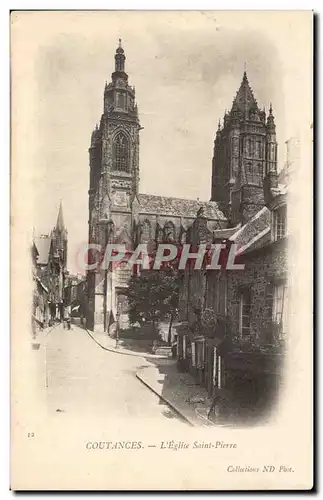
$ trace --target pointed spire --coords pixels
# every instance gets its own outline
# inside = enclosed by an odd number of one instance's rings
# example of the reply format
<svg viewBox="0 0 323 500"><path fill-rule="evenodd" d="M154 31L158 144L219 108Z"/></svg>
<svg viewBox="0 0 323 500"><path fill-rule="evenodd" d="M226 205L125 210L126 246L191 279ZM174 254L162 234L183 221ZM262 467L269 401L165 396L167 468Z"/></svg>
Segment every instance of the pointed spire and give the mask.
<svg viewBox="0 0 323 500"><path fill-rule="evenodd" d="M275 123L273 114L272 103L270 103L269 112L269 114L267 120L267 127L273 130L272 131L276 130L275 129Z"/></svg>
<svg viewBox="0 0 323 500"><path fill-rule="evenodd" d="M125 60L124 49L122 48L121 39L120 37L119 40L119 44L116 50L115 59L115 71L118 72L124 72L125 70Z"/></svg>
<svg viewBox="0 0 323 500"><path fill-rule="evenodd" d="M253 92L249 84L246 69L245 69L241 83L239 89L233 102L232 110L236 112L238 111L242 112L244 117L248 118L249 110L252 108L256 110L259 108L253 94Z"/></svg>
<svg viewBox="0 0 323 500"><path fill-rule="evenodd" d="M61 231L65 230L64 224L63 211L62 204L62 200L60 200L60 204L59 209L56 226L56 230Z"/></svg>

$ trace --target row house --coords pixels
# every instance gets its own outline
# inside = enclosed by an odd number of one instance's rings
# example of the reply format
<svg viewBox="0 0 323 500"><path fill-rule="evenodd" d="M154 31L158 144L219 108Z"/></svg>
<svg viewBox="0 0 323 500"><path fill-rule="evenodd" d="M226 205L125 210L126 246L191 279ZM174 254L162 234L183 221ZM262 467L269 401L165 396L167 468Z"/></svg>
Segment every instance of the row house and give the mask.
<svg viewBox="0 0 323 500"><path fill-rule="evenodd" d="M213 231L211 242L225 244L223 264L220 270L194 270L194 262L183 272L180 302L180 315L181 323L178 329L178 365L181 370L189 370L208 391L210 396L214 395L217 389L228 389L241 401L250 405L258 405L269 403L270 395L275 395L282 382L281 376L285 349L288 313L287 246L287 229L286 220L287 214L286 189L277 187L266 192L267 205L243 226ZM193 225L190 242L193 246L197 243L206 242L203 218L198 217ZM238 249L235 262L244 265L244 270L230 270L225 268L226 252L234 242Z"/></svg>
<svg viewBox="0 0 323 500"><path fill-rule="evenodd" d="M32 255L34 287L34 293L32 319L34 327L47 327L55 321L62 319L64 300L64 285L66 273L67 251L67 231L64 225L62 208L62 204L60 206L56 225L49 235L34 236L32 244Z"/></svg>

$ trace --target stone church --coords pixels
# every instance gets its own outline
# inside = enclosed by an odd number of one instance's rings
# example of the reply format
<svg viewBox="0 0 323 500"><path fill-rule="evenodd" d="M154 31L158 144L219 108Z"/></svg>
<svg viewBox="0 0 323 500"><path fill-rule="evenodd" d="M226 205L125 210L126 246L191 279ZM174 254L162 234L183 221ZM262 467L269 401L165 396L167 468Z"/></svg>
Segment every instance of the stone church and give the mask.
<svg viewBox="0 0 323 500"><path fill-rule="evenodd" d="M212 167L212 178L211 201L203 201L159 196L140 193L139 187L139 137L141 128L138 109L135 98L135 88L129 84L128 76L125 70L125 53L120 40L115 56L115 68L109 83L105 85L103 113L99 124L92 133L89 151L90 162L89 213L89 243L96 243L104 246L108 243L124 243L130 251L140 243L147 243L153 251L157 242L170 241L181 243L188 241L187 234L198 214L203 214L206 230L211 242L214 232L243 224L259 210L264 203L263 194L263 177L271 162L276 162L275 128L271 108L267 122L265 111L260 111L251 90L245 73L240 87L234 100L231 112L225 114L223 127L219 126L214 143L214 155ZM120 267L114 271L87 271L89 305L88 318L88 328L107 331L116 319L117 312L126 319L126 293L130 270Z"/></svg>

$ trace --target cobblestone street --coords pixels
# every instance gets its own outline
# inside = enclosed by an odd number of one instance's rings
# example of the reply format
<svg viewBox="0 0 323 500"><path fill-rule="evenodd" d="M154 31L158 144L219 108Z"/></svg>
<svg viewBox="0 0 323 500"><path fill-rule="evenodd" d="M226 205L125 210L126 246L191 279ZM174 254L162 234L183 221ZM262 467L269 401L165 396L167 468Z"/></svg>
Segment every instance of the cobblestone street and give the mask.
<svg viewBox="0 0 323 500"><path fill-rule="evenodd" d="M46 348L47 408L49 412L79 419L96 417L101 420L112 421L131 418L133 422L139 418L141 426L147 418L147 424L151 425L153 419L170 425L173 431L176 425L181 427L186 426L172 410L136 378L136 371L145 366L150 366L150 362L143 357L129 356L108 352L100 348L88 335L83 329L73 325L72 330L64 330L62 326L53 329L47 337Z"/></svg>

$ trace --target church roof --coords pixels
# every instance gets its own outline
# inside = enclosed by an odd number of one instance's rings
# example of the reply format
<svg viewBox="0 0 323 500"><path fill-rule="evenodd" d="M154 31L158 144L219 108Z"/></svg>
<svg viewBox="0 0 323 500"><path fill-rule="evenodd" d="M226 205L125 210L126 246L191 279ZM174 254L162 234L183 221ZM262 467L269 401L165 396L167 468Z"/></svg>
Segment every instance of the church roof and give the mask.
<svg viewBox="0 0 323 500"><path fill-rule="evenodd" d="M43 236L39 237L35 237L34 240L34 244L36 248L38 253L37 264L46 265L48 262L51 244L51 238L48 236Z"/></svg>
<svg viewBox="0 0 323 500"><path fill-rule="evenodd" d="M257 101L254 97L253 92L249 84L246 72L246 70L243 75L243 78L239 89L233 102L232 111L239 111L245 114L251 109L258 109Z"/></svg>
<svg viewBox="0 0 323 500"><path fill-rule="evenodd" d="M141 213L174 216L179 216L189 218L196 218L198 211L203 207L203 214L207 219L216 220L226 220L226 219L223 213L218 207L217 203L213 201L203 202L196 200L178 198L144 194L138 194L138 200L140 205L139 212Z"/></svg>

